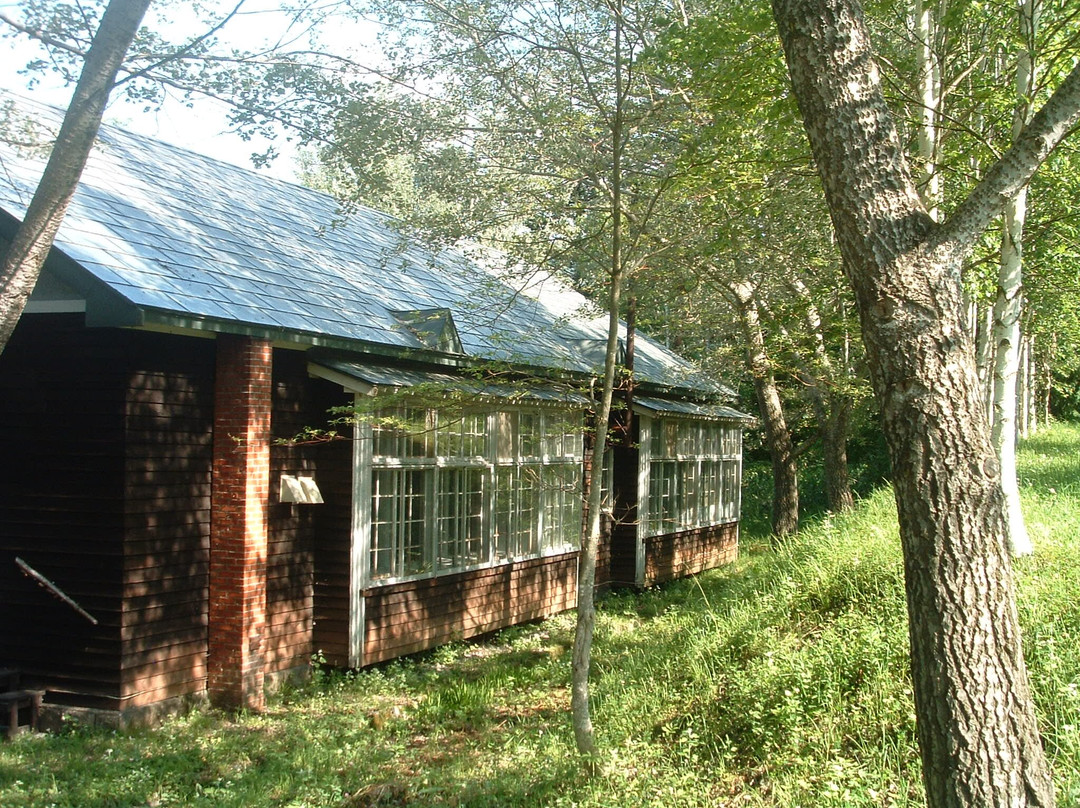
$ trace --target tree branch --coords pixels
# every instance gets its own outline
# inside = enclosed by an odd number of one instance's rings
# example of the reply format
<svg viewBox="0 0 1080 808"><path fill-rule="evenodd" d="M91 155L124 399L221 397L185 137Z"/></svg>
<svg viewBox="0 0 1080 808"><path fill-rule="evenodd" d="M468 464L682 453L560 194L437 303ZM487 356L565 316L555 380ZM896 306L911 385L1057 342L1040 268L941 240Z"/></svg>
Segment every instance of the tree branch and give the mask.
<svg viewBox="0 0 1080 808"><path fill-rule="evenodd" d="M1080 121L1080 63L1078 63L1050 98L1036 114L1014 143L990 169L982 180L932 237L936 248L951 245L963 255L973 250L978 237L1001 212L1004 202L1025 186L1039 166Z"/></svg>

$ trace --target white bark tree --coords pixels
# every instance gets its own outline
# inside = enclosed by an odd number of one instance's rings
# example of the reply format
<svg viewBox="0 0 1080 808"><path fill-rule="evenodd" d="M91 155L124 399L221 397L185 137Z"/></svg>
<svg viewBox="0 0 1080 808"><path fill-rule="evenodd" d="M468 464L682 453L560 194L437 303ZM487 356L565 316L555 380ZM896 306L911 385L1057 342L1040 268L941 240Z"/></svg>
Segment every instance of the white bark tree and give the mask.
<svg viewBox="0 0 1080 808"><path fill-rule="evenodd" d="M938 118L942 101L941 67L934 47L937 33L937 24L933 0L915 0L915 15L919 97L918 153L920 173L919 182L922 198L929 214L936 222L940 217L940 207L942 200L942 187L938 164Z"/></svg>
<svg viewBox="0 0 1080 808"><path fill-rule="evenodd" d="M993 342L995 347L992 440L1000 465L1008 529L1008 547L1013 556L1030 555L1034 549L1025 525L1020 500L1016 466L1018 391L1017 379L1020 365L1021 333L1021 317L1023 305L1023 232L1027 209L1027 186L1005 202L1002 240L994 315ZM1030 116L1035 82L1035 38L1038 26L1039 0L1022 0L1019 9L1020 28L1025 45L1018 57L1015 78L1016 104L1013 122L1013 140L1019 137Z"/></svg>

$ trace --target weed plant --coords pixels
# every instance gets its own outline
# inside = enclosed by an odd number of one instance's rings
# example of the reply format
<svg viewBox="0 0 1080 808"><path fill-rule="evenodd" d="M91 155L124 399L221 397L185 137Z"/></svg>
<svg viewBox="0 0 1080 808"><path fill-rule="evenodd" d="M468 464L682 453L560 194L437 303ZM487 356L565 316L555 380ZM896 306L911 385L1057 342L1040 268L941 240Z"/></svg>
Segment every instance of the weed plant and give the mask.
<svg viewBox="0 0 1080 808"><path fill-rule="evenodd" d="M329 672L316 665L311 682L278 693L262 715L193 711L154 730L115 732L73 726L57 735L21 737L0 746L0 807L21 806L256 806L362 808L381 806L619 806L767 806L771 808L923 805L908 666L902 567L891 492L885 487L865 492L852 514L812 516L800 533L775 550L763 531L768 520L752 513L744 520L741 557L737 564L657 589L612 594L601 602L594 655L593 714L605 755L599 775L584 778L576 761L567 711L572 614L506 631L480 642L459 643L356 673ZM1043 731L1062 805L1080 804L1080 426L1055 425L1024 443L1021 455L1022 493L1036 554L1016 564L1025 647ZM749 468L746 502L750 510L767 497L768 477Z"/></svg>

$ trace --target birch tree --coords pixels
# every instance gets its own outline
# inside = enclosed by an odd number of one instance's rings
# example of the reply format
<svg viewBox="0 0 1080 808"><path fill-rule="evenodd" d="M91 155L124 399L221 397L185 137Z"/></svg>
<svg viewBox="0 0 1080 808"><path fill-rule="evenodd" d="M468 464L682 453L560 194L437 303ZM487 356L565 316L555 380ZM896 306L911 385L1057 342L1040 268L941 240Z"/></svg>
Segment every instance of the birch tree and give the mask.
<svg viewBox="0 0 1080 808"><path fill-rule="evenodd" d="M938 120L941 113L942 97L942 70L935 45L937 38L937 16L934 11L936 3L928 0L915 0L915 31L916 39L919 98L918 151L920 176L918 182L922 198L929 214L935 221L939 219L943 192L938 163Z"/></svg>
<svg viewBox="0 0 1080 808"><path fill-rule="evenodd" d="M124 58L137 32L151 0L112 0L104 13L90 46L70 103L41 179L25 215L0 263L0 352L6 346L33 290L74 193L97 135L108 100Z"/></svg>
<svg viewBox="0 0 1080 808"><path fill-rule="evenodd" d="M930 806L1053 806L1053 789L1039 735L1020 641L1011 568L1008 555L999 468L981 409L960 275L962 261L1007 199L1015 195L1080 118L1080 66L1076 66L1003 156L942 223L935 223L920 200L888 107L861 8L851 0L774 0L772 4L794 89L825 191L848 279L855 290L869 366L889 448L904 556L913 683L924 779Z"/></svg>
<svg viewBox="0 0 1080 808"><path fill-rule="evenodd" d="M1014 557L1033 553L1033 546L1027 532L1021 508L1016 465L1018 375L1021 353L1021 322L1023 291L1023 232L1027 209L1028 190L1025 186L1004 203L1000 264L994 308L994 341L995 350L992 439L999 461L1008 530L1007 546ZM1039 0L1022 0L1019 6L1019 21L1023 46L1017 59L1015 78L1016 105L1012 129L1013 140L1019 137L1030 116L1035 85L1035 45L1039 13Z"/></svg>

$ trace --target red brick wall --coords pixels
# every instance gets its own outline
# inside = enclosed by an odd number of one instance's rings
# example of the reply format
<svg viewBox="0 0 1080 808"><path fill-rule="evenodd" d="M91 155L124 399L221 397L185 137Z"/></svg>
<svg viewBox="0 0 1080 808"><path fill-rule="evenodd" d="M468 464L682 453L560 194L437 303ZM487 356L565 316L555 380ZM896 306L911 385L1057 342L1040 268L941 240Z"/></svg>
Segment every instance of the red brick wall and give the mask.
<svg viewBox="0 0 1080 808"><path fill-rule="evenodd" d="M211 516L208 688L212 701L221 706L260 710L264 705L267 539L272 391L272 349L269 341L221 334L217 341Z"/></svg>

